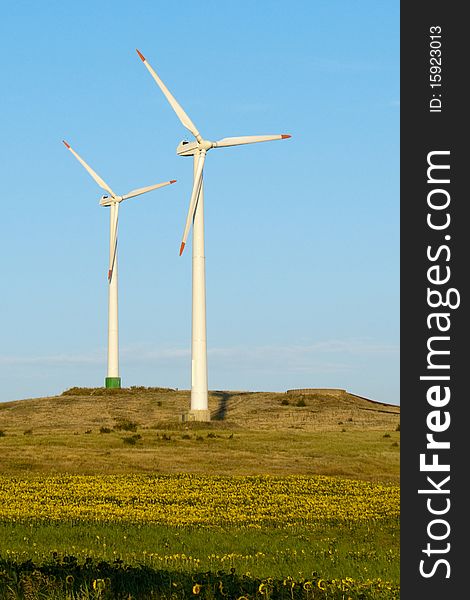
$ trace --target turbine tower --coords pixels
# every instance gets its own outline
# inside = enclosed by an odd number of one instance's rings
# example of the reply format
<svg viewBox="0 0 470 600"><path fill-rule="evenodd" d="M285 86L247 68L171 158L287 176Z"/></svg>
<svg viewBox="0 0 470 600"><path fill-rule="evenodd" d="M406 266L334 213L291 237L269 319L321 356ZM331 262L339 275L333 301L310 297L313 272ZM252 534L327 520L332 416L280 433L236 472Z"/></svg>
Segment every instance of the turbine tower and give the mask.
<svg viewBox="0 0 470 600"><path fill-rule="evenodd" d="M108 349L107 372L105 383L105 388L121 388L121 381L119 370L118 331L118 288L117 255L118 213L120 203L125 200L168 185L175 183L175 180L133 190L122 196L116 195L106 183L71 147L67 142L63 140L64 144L83 166L100 187L110 195L103 195L100 200L100 206L110 206L110 235L108 281Z"/></svg>
<svg viewBox="0 0 470 600"><path fill-rule="evenodd" d="M208 407L206 321L205 266L204 239L204 215L203 170L207 152L211 149L284 139L292 137L286 134L274 135L245 136L224 138L216 142L204 139L192 121L139 50L136 50L139 56L182 123L196 138L195 142L182 141L177 148L177 154L181 156L193 156L194 163L193 174L193 184L187 217L180 248L180 255L183 253L191 225L193 224L192 269L192 361L191 394L191 409L187 417L190 420L207 421L211 419Z"/></svg>

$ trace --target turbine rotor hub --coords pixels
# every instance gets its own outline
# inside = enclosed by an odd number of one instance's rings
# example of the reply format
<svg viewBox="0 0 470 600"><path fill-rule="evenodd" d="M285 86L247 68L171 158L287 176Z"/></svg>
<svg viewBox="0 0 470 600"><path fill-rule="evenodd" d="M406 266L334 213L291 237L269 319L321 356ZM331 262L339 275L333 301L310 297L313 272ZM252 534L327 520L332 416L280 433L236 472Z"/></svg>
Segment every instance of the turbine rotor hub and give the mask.
<svg viewBox="0 0 470 600"><path fill-rule="evenodd" d="M214 145L215 144L211 141L202 139L202 140L199 141L199 149L207 151L211 149Z"/></svg>

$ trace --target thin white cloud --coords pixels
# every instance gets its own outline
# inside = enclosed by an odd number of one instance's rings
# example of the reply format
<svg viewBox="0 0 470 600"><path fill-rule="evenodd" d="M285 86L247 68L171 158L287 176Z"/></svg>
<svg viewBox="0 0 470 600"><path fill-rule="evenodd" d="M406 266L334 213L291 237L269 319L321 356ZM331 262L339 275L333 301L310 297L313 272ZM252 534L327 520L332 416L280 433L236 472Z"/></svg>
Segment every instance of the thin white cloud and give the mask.
<svg viewBox="0 0 470 600"><path fill-rule="evenodd" d="M90 353L88 354L63 354L49 355L27 356L0 356L0 365L5 366L49 366L72 365L102 365L105 361L105 354L101 353Z"/></svg>
<svg viewBox="0 0 470 600"><path fill-rule="evenodd" d="M208 356L217 366L222 367L227 363L250 370L254 369L266 371L281 368L289 372L326 372L350 370L355 359L379 355L398 355L398 346L380 343L365 339L336 339L316 342L312 344L281 345L209 347ZM106 361L106 352L102 350L93 350L88 353L23 356L0 356L0 366L29 366L33 367L78 366L102 366ZM157 348L144 344L121 347L121 360L131 364L160 362L181 364L190 358L190 348L172 347Z"/></svg>
<svg viewBox="0 0 470 600"><path fill-rule="evenodd" d="M209 357L218 367L229 361L232 367L237 367L249 371L275 372L311 374L348 372L356 369L359 363L367 361L376 356L398 356L398 347L393 345L379 343L368 340L328 340L305 345L272 345L247 348L239 347L213 348L208 351Z"/></svg>
<svg viewBox="0 0 470 600"><path fill-rule="evenodd" d="M372 354L394 353L398 352L398 346L387 344L382 344L368 340L354 339L348 340L327 340L305 345L268 345L249 348L235 347L217 348L209 349L209 353L215 355L225 355L230 356L236 354L249 355L253 357L258 356L276 356L280 355L284 356L297 357L304 356L315 353Z"/></svg>

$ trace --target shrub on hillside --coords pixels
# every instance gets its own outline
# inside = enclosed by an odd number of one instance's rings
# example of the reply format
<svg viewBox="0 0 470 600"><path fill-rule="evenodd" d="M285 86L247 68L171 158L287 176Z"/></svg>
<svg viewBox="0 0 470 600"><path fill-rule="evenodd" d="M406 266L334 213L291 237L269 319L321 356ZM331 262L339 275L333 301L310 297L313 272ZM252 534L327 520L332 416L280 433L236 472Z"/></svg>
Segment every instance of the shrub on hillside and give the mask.
<svg viewBox="0 0 470 600"><path fill-rule="evenodd" d="M104 395L106 388L89 388L73 387L65 391L60 395L65 396L81 396L100 395Z"/></svg>
<svg viewBox="0 0 470 600"><path fill-rule="evenodd" d="M129 431L137 431L138 424L134 422L127 419L121 419L117 421L116 425L114 425L114 429L118 430Z"/></svg>
<svg viewBox="0 0 470 600"><path fill-rule="evenodd" d="M82 387L73 387L62 392L61 396L98 396L121 395L136 395L136 396L144 394L175 392L176 390L171 388L155 387L133 386L129 388L110 388L100 387L96 388Z"/></svg>
<svg viewBox="0 0 470 600"><path fill-rule="evenodd" d="M134 445L141 439L141 435L139 434L135 434L135 435L123 438L122 439L124 443L130 445Z"/></svg>

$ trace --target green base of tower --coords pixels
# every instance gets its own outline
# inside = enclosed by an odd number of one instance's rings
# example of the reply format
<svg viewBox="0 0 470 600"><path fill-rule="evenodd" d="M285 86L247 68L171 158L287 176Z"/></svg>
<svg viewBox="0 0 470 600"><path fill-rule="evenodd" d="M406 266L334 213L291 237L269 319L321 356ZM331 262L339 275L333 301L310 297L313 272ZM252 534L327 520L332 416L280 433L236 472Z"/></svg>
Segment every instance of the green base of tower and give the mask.
<svg viewBox="0 0 470 600"><path fill-rule="evenodd" d="M105 387L108 388L121 388L121 378L119 377L106 377L105 380Z"/></svg>

